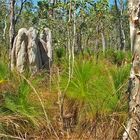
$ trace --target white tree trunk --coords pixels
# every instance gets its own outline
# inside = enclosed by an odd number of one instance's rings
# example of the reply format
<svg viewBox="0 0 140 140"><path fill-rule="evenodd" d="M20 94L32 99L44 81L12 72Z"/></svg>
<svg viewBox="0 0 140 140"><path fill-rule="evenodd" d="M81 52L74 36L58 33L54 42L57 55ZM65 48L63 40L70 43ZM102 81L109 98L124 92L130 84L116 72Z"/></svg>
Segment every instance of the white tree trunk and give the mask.
<svg viewBox="0 0 140 140"><path fill-rule="evenodd" d="M104 32L101 32L102 42L102 47L104 56L105 55L106 47L106 41L105 37Z"/></svg>

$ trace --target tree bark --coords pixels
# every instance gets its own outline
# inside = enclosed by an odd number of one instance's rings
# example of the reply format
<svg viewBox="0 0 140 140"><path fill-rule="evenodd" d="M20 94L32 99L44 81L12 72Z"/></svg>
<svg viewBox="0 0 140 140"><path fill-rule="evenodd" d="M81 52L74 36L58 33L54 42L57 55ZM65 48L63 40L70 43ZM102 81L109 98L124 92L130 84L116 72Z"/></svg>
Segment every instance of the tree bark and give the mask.
<svg viewBox="0 0 140 140"><path fill-rule="evenodd" d="M139 23L140 15L140 0L129 0L129 4L130 22L130 29L131 33L130 31L131 43L133 52L132 66L130 74L129 87L128 86L129 100L129 116L126 129L123 135L123 140L140 140L140 28L139 30L140 22Z"/></svg>
<svg viewBox="0 0 140 140"><path fill-rule="evenodd" d="M139 10L138 6L140 5L138 5L140 2L140 0L135 0L133 3L133 0L129 0L129 6L130 20L130 34L131 48L132 53L134 53L134 48L136 37L136 33L138 29L137 22L139 21L139 17L138 13L139 15Z"/></svg>

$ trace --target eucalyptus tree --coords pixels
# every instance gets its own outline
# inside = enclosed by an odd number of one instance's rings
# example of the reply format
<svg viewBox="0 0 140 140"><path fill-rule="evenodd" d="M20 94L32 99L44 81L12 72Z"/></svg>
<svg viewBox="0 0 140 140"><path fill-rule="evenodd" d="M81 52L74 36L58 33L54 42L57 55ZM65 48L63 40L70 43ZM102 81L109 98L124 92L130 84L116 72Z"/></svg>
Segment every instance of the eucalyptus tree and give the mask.
<svg viewBox="0 0 140 140"><path fill-rule="evenodd" d="M128 90L129 94L129 116L126 129L123 135L123 140L139 140L140 138L140 27L140 0L130 0L128 1L130 20L130 31L131 45L133 52L132 66L130 74L129 86Z"/></svg>

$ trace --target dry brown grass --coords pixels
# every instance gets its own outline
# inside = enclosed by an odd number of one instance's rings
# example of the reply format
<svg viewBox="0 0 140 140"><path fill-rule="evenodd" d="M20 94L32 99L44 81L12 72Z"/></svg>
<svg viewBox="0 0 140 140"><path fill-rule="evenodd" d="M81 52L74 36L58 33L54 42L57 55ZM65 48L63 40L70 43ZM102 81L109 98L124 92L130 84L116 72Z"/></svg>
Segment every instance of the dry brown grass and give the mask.
<svg viewBox="0 0 140 140"><path fill-rule="evenodd" d="M43 113L33 119L35 123L33 123L27 118L23 116L16 114L4 115L0 115L0 139L5 140L19 139L20 140L58 140L56 139L65 140L120 140L123 130L124 130L123 125L125 121L127 116L126 113L118 113L116 112L108 114L100 114L97 112L92 115L87 113L88 112L83 112L83 109L86 104L78 102L78 101L70 99L66 97L64 103L64 108L63 120L61 120L61 116L59 108L57 93L50 93L47 89L39 93L40 98L41 98L44 105L53 129L48 126L48 123L45 118ZM32 92L29 98L30 102L36 106L39 110L42 110L42 107L40 106L40 102L34 92ZM77 113L75 117L74 115L75 111ZM58 137L56 137L56 134L57 134ZM55 135L54 130L56 133Z"/></svg>
<svg viewBox="0 0 140 140"><path fill-rule="evenodd" d="M93 115L85 113L87 112L82 112L82 107L83 109L85 105L83 102L82 104L77 102L77 101L66 98L64 104L64 109L63 122L61 119L59 107L57 100L57 93L48 93L48 91L42 93L40 93L44 103L47 109L46 108L48 115L49 113L49 118L60 140L121 140L121 136L123 131L124 131L124 127L123 126L128 115L124 112L119 113L117 112L112 113L108 114L100 114L96 113ZM48 140L53 140L57 139L52 130L52 134L48 133L48 129L44 126L44 127L41 133L38 133L38 137L37 139L39 140L39 138L43 140L50 139ZM37 97L36 99L35 95L33 99L33 94L31 95L31 99L36 105L37 101ZM78 115L74 118L73 114L76 109ZM81 116L80 112L81 113L83 114ZM39 134L44 133L41 135Z"/></svg>

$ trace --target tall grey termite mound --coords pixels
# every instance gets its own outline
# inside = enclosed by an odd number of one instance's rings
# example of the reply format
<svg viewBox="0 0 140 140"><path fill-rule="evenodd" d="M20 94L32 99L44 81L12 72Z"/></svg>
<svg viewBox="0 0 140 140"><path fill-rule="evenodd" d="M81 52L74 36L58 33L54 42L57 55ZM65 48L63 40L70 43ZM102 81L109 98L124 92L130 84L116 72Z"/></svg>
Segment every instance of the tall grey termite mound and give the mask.
<svg viewBox="0 0 140 140"><path fill-rule="evenodd" d="M28 30L25 28L21 28L18 32L17 36L15 38L13 46L11 53L11 70L13 70L15 69L21 73L25 71L25 70L29 70L32 73L34 73L41 69L45 69L49 70L52 63L52 45L51 32L49 28L44 28L42 32L39 35L39 31L36 29L32 27Z"/></svg>
<svg viewBox="0 0 140 140"><path fill-rule="evenodd" d="M13 46L11 53L11 69L13 70L15 67L19 72L23 72L24 71L27 64L27 48L28 42L27 29L23 28L22 28L18 31L18 35L15 38Z"/></svg>

